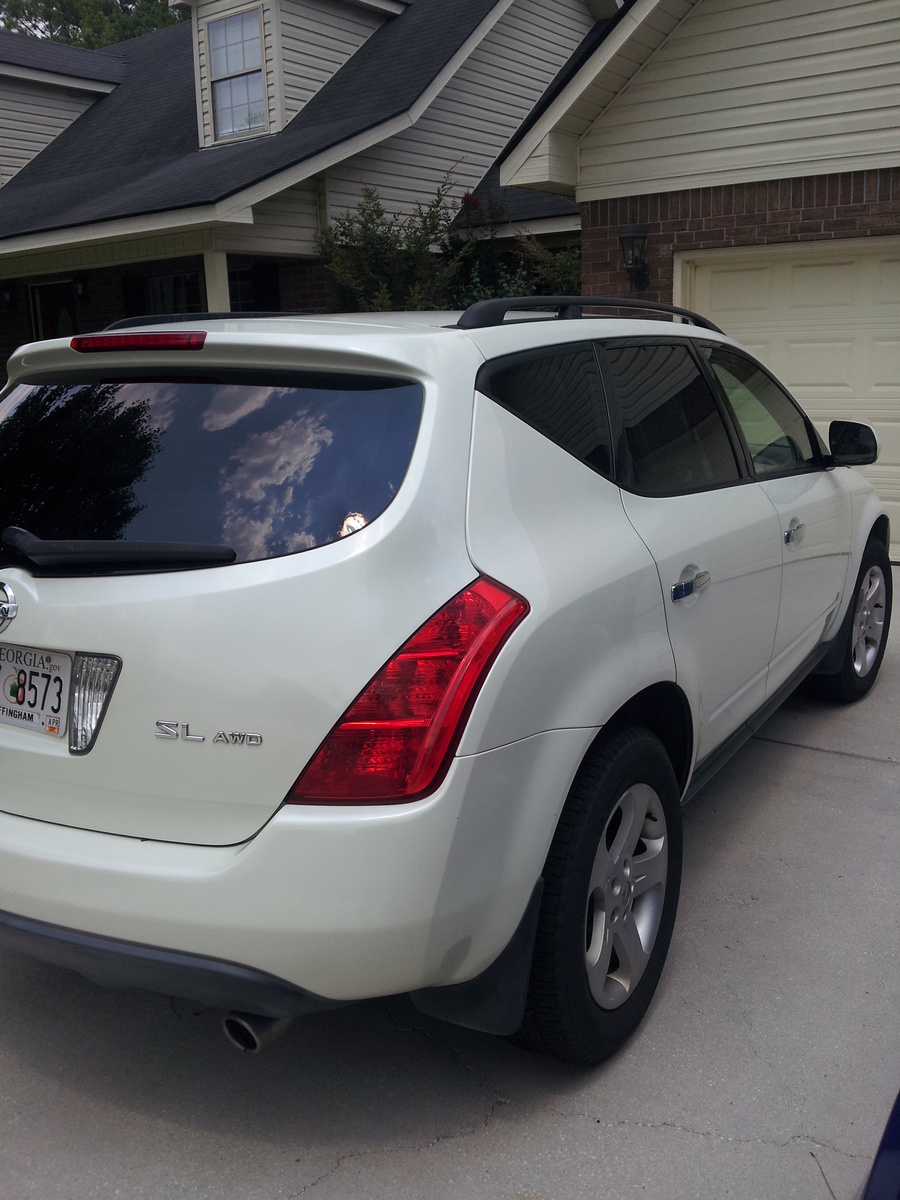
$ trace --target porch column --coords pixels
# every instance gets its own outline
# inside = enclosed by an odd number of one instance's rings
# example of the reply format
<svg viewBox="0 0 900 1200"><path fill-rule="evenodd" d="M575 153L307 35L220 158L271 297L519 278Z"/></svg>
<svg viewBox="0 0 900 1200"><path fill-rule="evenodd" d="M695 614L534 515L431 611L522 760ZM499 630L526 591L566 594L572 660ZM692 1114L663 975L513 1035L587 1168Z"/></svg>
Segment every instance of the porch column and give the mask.
<svg viewBox="0 0 900 1200"><path fill-rule="evenodd" d="M231 312L230 293L229 294L227 255L225 251L205 250L203 254L207 299L207 309L211 312Z"/></svg>

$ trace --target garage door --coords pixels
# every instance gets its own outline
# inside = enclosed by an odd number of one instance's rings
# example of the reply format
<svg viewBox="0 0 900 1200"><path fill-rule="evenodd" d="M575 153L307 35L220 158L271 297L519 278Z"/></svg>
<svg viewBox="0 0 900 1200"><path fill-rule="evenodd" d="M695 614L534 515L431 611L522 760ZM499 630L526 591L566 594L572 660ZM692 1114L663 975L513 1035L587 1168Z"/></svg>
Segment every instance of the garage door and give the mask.
<svg viewBox="0 0 900 1200"><path fill-rule="evenodd" d="M874 238L704 252L676 257L676 301L705 314L748 347L786 383L826 437L829 421L842 417L867 421L875 427L882 448L878 464L865 470L888 508L892 529L891 558L900 561L900 237Z"/></svg>

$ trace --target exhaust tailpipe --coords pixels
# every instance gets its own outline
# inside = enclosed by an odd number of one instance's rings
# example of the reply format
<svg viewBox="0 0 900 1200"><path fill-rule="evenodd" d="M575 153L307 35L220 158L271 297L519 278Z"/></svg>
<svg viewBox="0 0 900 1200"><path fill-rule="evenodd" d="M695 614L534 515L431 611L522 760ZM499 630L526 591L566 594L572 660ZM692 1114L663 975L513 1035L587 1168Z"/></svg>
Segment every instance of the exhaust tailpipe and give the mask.
<svg viewBox="0 0 900 1200"><path fill-rule="evenodd" d="M249 1013L231 1011L223 1019L223 1029L228 1040L239 1050L250 1053L258 1053L288 1030L293 1022L293 1017L272 1018Z"/></svg>

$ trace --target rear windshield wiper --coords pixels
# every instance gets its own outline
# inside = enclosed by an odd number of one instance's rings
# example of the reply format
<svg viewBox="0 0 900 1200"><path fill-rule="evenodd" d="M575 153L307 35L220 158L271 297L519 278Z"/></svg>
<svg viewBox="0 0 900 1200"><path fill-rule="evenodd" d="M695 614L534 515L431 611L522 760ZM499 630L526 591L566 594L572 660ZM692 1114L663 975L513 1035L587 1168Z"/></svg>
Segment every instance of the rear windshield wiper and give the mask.
<svg viewBox="0 0 900 1200"><path fill-rule="evenodd" d="M225 565L235 561L236 553L232 548L220 545L165 542L110 540L44 540L23 529L11 526L6 528L0 536L1 543L29 560L38 567L73 566L77 564L116 567L151 565L178 567Z"/></svg>

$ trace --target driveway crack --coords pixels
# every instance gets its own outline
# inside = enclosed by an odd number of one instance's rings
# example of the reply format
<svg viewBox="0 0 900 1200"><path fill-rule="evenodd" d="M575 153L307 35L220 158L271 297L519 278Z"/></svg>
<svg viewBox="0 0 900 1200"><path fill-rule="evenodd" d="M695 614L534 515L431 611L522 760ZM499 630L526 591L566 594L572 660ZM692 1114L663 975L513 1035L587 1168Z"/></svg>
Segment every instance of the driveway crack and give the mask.
<svg viewBox="0 0 900 1200"><path fill-rule="evenodd" d="M821 1150L826 1150L848 1160L869 1159L869 1155L844 1151L829 1143L820 1141L806 1133L797 1133L781 1139L770 1137L740 1137L729 1135L710 1129L698 1129L671 1121L652 1122L630 1121L605 1121L601 1118L593 1118L595 1124L607 1129L630 1128L653 1130L669 1129L696 1137L713 1139L736 1145L760 1145L783 1149L795 1144L805 1144ZM814 1151L810 1152L815 1159Z"/></svg>
<svg viewBox="0 0 900 1200"><path fill-rule="evenodd" d="M788 739L754 734L752 740L791 747L797 749L804 749L815 752L857 760L879 763L887 763L893 765L898 765L898 760L894 758L874 756L843 750L813 745L799 741L793 741Z"/></svg>

